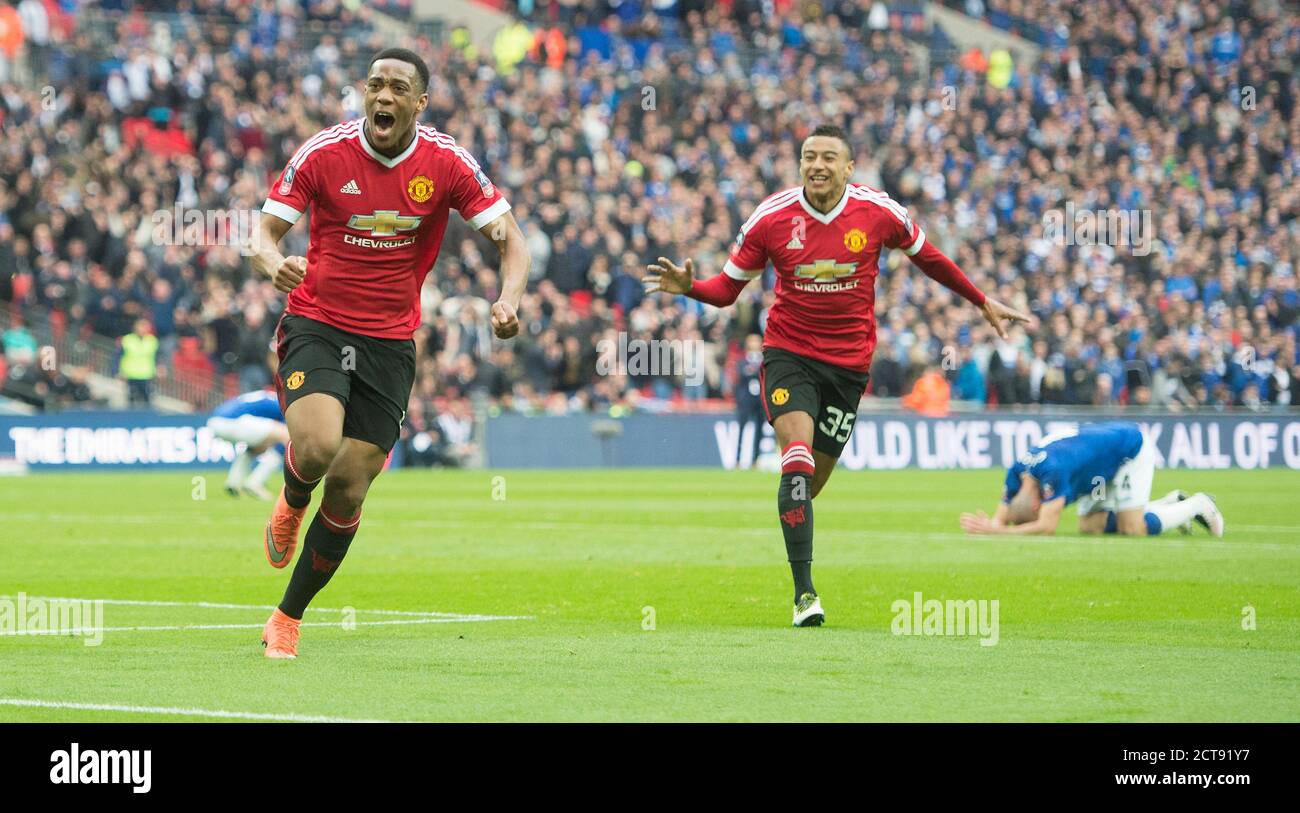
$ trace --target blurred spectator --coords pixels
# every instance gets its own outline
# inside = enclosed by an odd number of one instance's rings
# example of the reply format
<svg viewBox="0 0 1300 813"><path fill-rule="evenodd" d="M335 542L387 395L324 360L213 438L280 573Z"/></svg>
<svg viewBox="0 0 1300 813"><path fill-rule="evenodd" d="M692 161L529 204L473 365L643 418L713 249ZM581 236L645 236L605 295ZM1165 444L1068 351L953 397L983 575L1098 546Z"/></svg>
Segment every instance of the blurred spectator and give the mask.
<svg viewBox="0 0 1300 813"><path fill-rule="evenodd" d="M446 446L443 459L448 465L464 466L477 454L477 445L472 440L474 431L472 410L468 400L458 399L449 402L449 408L437 417L436 424L445 439Z"/></svg>
<svg viewBox="0 0 1300 813"><path fill-rule="evenodd" d="M751 333L745 340L744 353L737 361L737 378L734 396L740 431L737 454L737 466L756 466L763 427L766 422L761 381L763 356L761 336ZM752 439L748 449L744 446L746 430L752 432Z"/></svg>
<svg viewBox="0 0 1300 813"><path fill-rule="evenodd" d="M931 417L945 417L949 412L951 387L939 368L932 366L927 369L917 380L911 391L901 398L903 407Z"/></svg>
<svg viewBox="0 0 1300 813"><path fill-rule="evenodd" d="M971 347L968 345L961 348L961 362L956 373L956 379L953 385L952 394L956 399L975 402L983 404L987 399L987 387L985 375L978 362Z"/></svg>
<svg viewBox="0 0 1300 813"><path fill-rule="evenodd" d="M19 12L9 2L2 2L0 6L0 83L16 80L15 71L24 40L23 23Z"/></svg>
<svg viewBox="0 0 1300 813"><path fill-rule="evenodd" d="M159 343L157 338L152 332L150 324L146 319L138 319L135 324L134 331L120 338L121 352L119 375L128 385L129 402L134 406L149 406L151 401L151 388L156 375L156 359Z"/></svg>
<svg viewBox="0 0 1300 813"><path fill-rule="evenodd" d="M448 444L438 422L426 419L423 402L413 396L406 412L399 442L402 447L402 457L405 465L422 467L441 466L454 466L458 464L456 458L450 456Z"/></svg>
<svg viewBox="0 0 1300 813"><path fill-rule="evenodd" d="M39 346L37 340L26 326L22 316L17 316L13 319L12 326L0 336L0 345L3 349L6 359L12 363L33 364L35 361Z"/></svg>
<svg viewBox="0 0 1300 813"><path fill-rule="evenodd" d="M206 395L211 384L215 367L208 353L203 352L199 337L188 336L180 339L177 350L173 357L172 368L172 375L177 381L188 389L191 402L196 405L206 402Z"/></svg>

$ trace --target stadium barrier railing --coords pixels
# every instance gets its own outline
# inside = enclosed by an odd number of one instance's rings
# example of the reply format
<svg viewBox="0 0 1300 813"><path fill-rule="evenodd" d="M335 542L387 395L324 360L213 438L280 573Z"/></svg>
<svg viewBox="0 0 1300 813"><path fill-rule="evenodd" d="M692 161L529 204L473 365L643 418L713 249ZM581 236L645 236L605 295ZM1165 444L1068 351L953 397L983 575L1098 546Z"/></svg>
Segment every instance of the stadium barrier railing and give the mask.
<svg viewBox="0 0 1300 813"><path fill-rule="evenodd" d="M99 390L101 397L107 393L110 406L125 406L125 386L105 383L119 381L117 368L120 357L120 346L117 340L98 334L85 334L76 326L59 324L49 310L36 306L23 306L21 310L22 321L39 346L35 364L39 367L50 364L55 370L78 366L101 379L92 386L92 390ZM226 397L224 382L220 375L209 376L188 374L176 377L161 346L156 364L158 375L152 383L155 407L169 411L208 411ZM11 308L0 307L0 335L16 324Z"/></svg>

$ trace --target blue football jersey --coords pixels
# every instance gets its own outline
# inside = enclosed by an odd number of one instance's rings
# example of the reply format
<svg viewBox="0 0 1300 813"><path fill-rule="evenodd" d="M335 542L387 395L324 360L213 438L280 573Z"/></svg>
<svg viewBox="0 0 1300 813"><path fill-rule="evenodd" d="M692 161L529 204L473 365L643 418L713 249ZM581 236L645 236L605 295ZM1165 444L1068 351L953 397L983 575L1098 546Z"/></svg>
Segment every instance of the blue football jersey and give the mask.
<svg viewBox="0 0 1300 813"><path fill-rule="evenodd" d="M1021 474L1027 472L1039 482L1043 502L1065 497L1067 504L1088 493L1100 482L1109 482L1123 464L1137 455L1143 443L1143 437L1137 425L1129 422L1108 422L1080 426L1077 431L1054 433L1043 438L1009 468L1006 477L1003 502L1009 502L1021 487Z"/></svg>
<svg viewBox="0 0 1300 813"><path fill-rule="evenodd" d="M252 415L277 421L283 422L284 418L276 393L268 390L260 390L246 393L230 399L218 406L213 412L213 417L236 418L246 415Z"/></svg>

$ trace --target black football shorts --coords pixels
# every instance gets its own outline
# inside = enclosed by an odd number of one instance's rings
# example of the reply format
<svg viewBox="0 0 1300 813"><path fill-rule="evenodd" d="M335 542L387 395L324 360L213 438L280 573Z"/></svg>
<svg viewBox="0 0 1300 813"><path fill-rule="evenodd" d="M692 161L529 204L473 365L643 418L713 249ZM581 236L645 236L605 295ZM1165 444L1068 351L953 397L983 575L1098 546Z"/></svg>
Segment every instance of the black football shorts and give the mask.
<svg viewBox="0 0 1300 813"><path fill-rule="evenodd" d="M282 316L277 332L278 369L276 379L281 408L287 410L294 401L308 394L322 392L335 396L344 406L343 435L368 442L390 452L398 437L415 378L416 352L413 340L375 338L341 330L316 320L287 313Z"/></svg>
<svg viewBox="0 0 1300 813"><path fill-rule="evenodd" d="M838 458L852 432L859 402L868 382L869 374L836 366L778 348L765 348L762 375L763 401L769 424L788 412L802 411L814 418L813 450Z"/></svg>

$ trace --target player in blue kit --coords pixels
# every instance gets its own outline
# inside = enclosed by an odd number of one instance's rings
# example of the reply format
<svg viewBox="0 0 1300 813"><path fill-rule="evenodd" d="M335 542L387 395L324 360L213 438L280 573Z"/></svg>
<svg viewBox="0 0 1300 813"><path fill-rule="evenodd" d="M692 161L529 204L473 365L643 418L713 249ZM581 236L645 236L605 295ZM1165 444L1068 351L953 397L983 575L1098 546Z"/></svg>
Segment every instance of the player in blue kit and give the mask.
<svg viewBox="0 0 1300 813"><path fill-rule="evenodd" d="M1086 425L1044 437L1007 470L1002 501L991 518L983 512L961 514L960 525L971 534L1051 534L1056 531L1064 507L1077 500L1080 534L1156 535L1173 527L1188 532L1194 520L1216 537L1223 536L1224 520L1213 499L1205 493L1189 494L1176 490L1153 502L1149 502L1155 467L1155 450L1135 422L1111 422Z"/></svg>
<svg viewBox="0 0 1300 813"><path fill-rule="evenodd" d="M289 436L277 395L273 390L260 390L246 393L226 401L215 409L207 424L216 436L236 445L236 456L227 476L226 489L233 497L246 492L265 501L273 497L265 488L265 481L282 466L284 445L288 442Z"/></svg>

